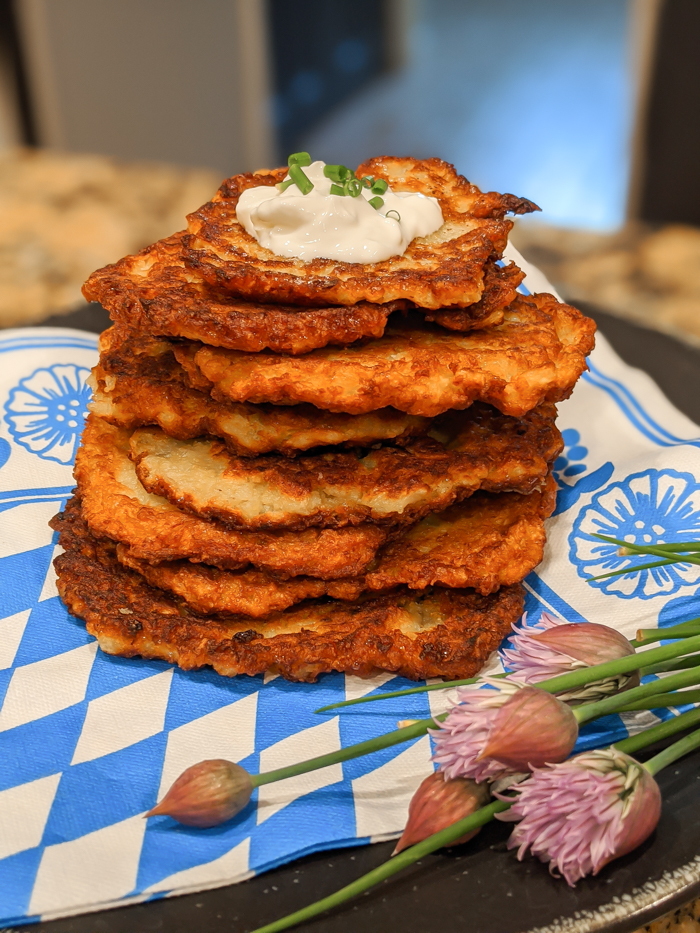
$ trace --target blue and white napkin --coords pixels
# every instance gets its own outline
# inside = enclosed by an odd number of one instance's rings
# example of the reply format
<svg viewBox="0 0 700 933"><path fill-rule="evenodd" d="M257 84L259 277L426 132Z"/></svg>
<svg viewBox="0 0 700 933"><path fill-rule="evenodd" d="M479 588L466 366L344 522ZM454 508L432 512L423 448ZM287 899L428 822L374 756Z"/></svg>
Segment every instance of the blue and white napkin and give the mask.
<svg viewBox="0 0 700 933"><path fill-rule="evenodd" d="M386 673L365 680L339 674L322 676L316 685L292 684L274 676L226 679L209 670L186 673L160 662L119 659L102 654L81 623L68 614L57 595L52 561L57 545L47 523L73 489L72 466L89 395L84 381L97 359L96 337L79 331L41 328L0 332L0 926L76 913L229 884L316 850L367 843L400 832L414 788L430 770L428 738L259 789L249 807L232 823L206 831L185 828L166 818L144 820L143 815L184 768L204 758L228 758L254 772L324 753L395 728L397 719L423 718L443 703L436 692L352 709L340 715L315 716L317 706L409 684ZM544 609L571 621L587 619L613 625L631 638L638 627L666 626L694 615L700 588L700 567L667 567L589 584L587 577L632 563L590 536L597 532L640 543L700 534L700 429L672 406L648 376L625 365L600 335L589 370L559 413L567 449L554 465L560 490L557 514L550 521L545 562L526 580L528 620L534 623ZM656 717L648 713L604 721L610 741ZM529 273L524 284L531 291L552 290L537 271L511 252ZM593 726L584 741L599 741L601 726Z"/></svg>

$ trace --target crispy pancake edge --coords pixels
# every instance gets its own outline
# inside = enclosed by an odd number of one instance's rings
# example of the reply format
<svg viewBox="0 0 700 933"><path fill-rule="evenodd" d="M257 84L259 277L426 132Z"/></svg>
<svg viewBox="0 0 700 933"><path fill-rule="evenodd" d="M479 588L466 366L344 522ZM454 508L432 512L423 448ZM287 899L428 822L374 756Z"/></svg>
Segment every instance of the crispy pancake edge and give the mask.
<svg viewBox="0 0 700 933"><path fill-rule="evenodd" d="M587 365L586 358L594 346L595 323L571 306L560 302L550 294L519 295L506 311L502 325L465 334L449 332L413 321L390 329L384 337L358 346L322 349L298 358L267 354L252 355L203 346L194 356L194 365L215 398L228 401L282 404L309 403L325 410L358 415L389 406L416 416L434 417L450 409L465 409L476 401L486 402L508 415L520 417L544 401L557 402L567 398Z"/></svg>
<svg viewBox="0 0 700 933"><path fill-rule="evenodd" d="M127 657L139 656L166 660L188 670L208 665L224 676L253 675L269 671L297 681L313 681L323 672L338 671L368 674L379 668L414 679L468 677L477 673L523 611L523 587L509 586L486 598L471 591L437 589L421 594L400 592L356 603L309 603L257 623L247 619L203 619L146 583L136 574L122 567L114 556L114 546L94 540L75 506L51 520L65 550L55 561L59 594L70 612L85 620L88 632L96 637L103 651Z"/></svg>
<svg viewBox="0 0 700 933"><path fill-rule="evenodd" d="M525 494L544 485L550 464L562 450L562 438L555 425L556 409L550 405L542 406L521 419L514 419L481 405L442 418L427 437L413 440L404 447L384 446L364 452L319 451L293 459L271 455L253 459L233 457L223 444L203 438L185 442L170 438L157 428L136 428L131 437L131 455L139 479L146 490L199 517L220 520L235 527L251 529L338 527L370 521L390 525L414 523L430 512L437 512L481 489L490 492L517 491Z"/></svg>
<svg viewBox="0 0 700 933"><path fill-rule="evenodd" d="M311 575L325 579L349 576L364 572L374 558L377 550L390 536L392 530L369 524L338 529L310 529L300 532L243 532L181 512L165 500L149 496L139 483L128 455L128 434L90 414L87 420L82 443L76 457L75 475L85 517L95 537L114 539L129 546L136 556L153 563L165 560L186 559L228 569L236 569L250 564L284 576Z"/></svg>
<svg viewBox="0 0 700 933"><path fill-rule="evenodd" d="M196 613L238 613L258 619L307 599L328 596L336 599L353 600L365 593L387 591L403 585L421 590L433 585L474 589L482 595L489 595L501 587L521 582L542 560L546 538L544 520L554 511L557 483L550 475L545 492L523 495L507 493L492 496L480 494L416 525L406 534L381 549L369 572L363 576L332 581L301 577L283 581L261 571L223 571L186 561L166 562L155 566L135 558L122 544L116 549L119 561L145 578L148 583L181 599Z"/></svg>

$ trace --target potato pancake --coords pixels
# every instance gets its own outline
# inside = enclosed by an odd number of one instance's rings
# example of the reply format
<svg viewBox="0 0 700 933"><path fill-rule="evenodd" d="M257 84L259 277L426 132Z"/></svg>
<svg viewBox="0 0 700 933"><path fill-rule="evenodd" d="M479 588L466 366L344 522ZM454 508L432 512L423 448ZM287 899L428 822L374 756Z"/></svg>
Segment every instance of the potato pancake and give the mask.
<svg viewBox="0 0 700 933"><path fill-rule="evenodd" d="M407 299L423 309L464 308L480 301L484 290L484 267L489 257L502 255L513 222L504 219L506 213L522 214L540 209L530 201L507 194L483 193L456 172L453 166L441 160L382 157L368 161L357 169L357 176L371 175L377 179L385 179L395 192L418 192L438 199L445 222L430 236L414 239L404 253L381 262L365 264L318 259L310 261L283 258L263 247L237 222L236 207L242 191L253 187L278 184L286 175L287 169L234 176L223 183L213 200L188 217L188 234L184 238L186 264L204 279L239 296L267 302L315 306L330 304L352 306L363 300L378 304Z"/></svg>
<svg viewBox="0 0 700 933"><path fill-rule="evenodd" d="M137 478L129 454L129 434L90 415L76 459L75 473L85 519L94 535L126 544L137 558L156 563L166 560L187 559L229 569L251 565L283 575L311 575L324 579L357 575L367 569L379 548L391 536L391 529L368 523L336 529L308 529L298 533L238 531L216 522L206 521L179 510L165 499L147 494Z"/></svg>
<svg viewBox="0 0 700 933"><path fill-rule="evenodd" d="M350 604L332 600L308 602L258 621L239 616L201 617L117 562L112 542L95 540L81 516L75 501L51 521L65 550L55 561L58 591L70 612L82 619L105 653L128 657L139 656L164 660L189 670L209 665L222 676L253 675L268 671L292 680L311 682L324 672L341 671L366 675L380 669L415 679L434 677L461 678L476 674L522 612L524 595L521 585L506 587L487 597L470 590L436 588L417 592L403 589Z"/></svg>
<svg viewBox="0 0 700 933"><path fill-rule="evenodd" d="M135 429L131 438L131 454L139 480L148 492L164 497L179 508L206 519L215 518L239 527L253 529L304 528L316 525L339 527L368 521L391 524L413 523L430 512L439 511L481 489L489 492L514 491L526 493L543 487L551 462L561 453L562 439L555 425L556 408L545 404L522 419L507 417L484 405L476 405L462 412L453 412L436 421L427 436L411 440L403 447L383 446L367 450L318 452L293 459L271 455L258 458L237 458L220 442L203 438L180 442L156 428Z"/></svg>
<svg viewBox="0 0 700 933"><path fill-rule="evenodd" d="M366 592L391 590L402 584L412 589L424 589L435 584L451 587L469 587L484 595L522 580L542 559L545 542L544 520L553 510L556 499L556 482L550 478L545 493L536 492L526 496L515 493L493 495L479 494L439 514L428 516L401 537L380 549L370 571L361 577L324 581L304 576L282 581L267 572L255 570L227 571L185 561L165 562L155 566L136 558L121 544L117 549L117 557L122 564L140 573L148 583L180 598L193 610L202 614L235 613L258 618L287 608L306 599L327 596L337 599L354 600Z"/></svg>
<svg viewBox="0 0 700 933"><path fill-rule="evenodd" d="M167 435L183 440L209 435L222 439L233 453L240 456L256 456L274 451L290 455L316 447L333 445L352 446L369 446L379 441L403 442L413 436L426 433L432 422L428 419L387 408L361 415L325 412L310 405L280 406L215 401L206 393L175 382L157 381L146 375L111 375L99 365L94 368L89 381L93 389L93 397L87 408L112 424L131 430L144 425L159 425Z"/></svg>
<svg viewBox="0 0 700 933"><path fill-rule="evenodd" d="M287 405L306 402L329 411L362 414L389 406L410 414L432 418L450 409L464 409L476 401L487 402L506 414L520 417L543 401L554 402L567 398L586 365L586 357L594 346L595 324L574 308L547 294L520 296L505 310L503 324L465 334L449 333L414 318L399 326L392 325L381 339L341 349L324 348L297 358L266 353L246 354L205 346L195 352L192 360L203 386L212 383L211 395L219 400Z"/></svg>

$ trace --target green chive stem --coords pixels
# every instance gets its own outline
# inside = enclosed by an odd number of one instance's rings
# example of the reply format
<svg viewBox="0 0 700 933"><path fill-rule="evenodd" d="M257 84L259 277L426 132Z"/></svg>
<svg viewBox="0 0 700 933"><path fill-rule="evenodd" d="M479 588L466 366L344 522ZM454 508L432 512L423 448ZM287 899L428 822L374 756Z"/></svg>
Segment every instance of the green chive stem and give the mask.
<svg viewBox="0 0 700 933"><path fill-rule="evenodd" d="M700 747L700 728L689 735L681 739L659 753L644 763L644 767L654 776L665 767L666 767L696 748Z"/></svg>
<svg viewBox="0 0 700 933"><path fill-rule="evenodd" d="M392 746L426 734L429 728L445 718L447 713L440 716L418 721L410 725L359 743L332 752L271 771L250 776L254 787L270 783L362 756L384 748Z"/></svg>
<svg viewBox="0 0 700 933"><path fill-rule="evenodd" d="M700 551L700 542L670 542L653 545L657 550L672 552ZM635 551L641 553L647 553L648 545L639 545L597 534L593 534L592 536L611 544L615 544L631 551Z"/></svg>
<svg viewBox="0 0 700 933"><path fill-rule="evenodd" d="M606 541L606 543L614 544L627 549L633 552L658 556L665 558L668 556L668 552L661 547L643 545L643 549L639 546L630 544L623 540L597 535L592 536ZM677 562L684 562L700 564L700 557L691 557L686 556L679 557Z"/></svg>
<svg viewBox="0 0 700 933"><path fill-rule="evenodd" d="M647 667L643 667L640 671L640 675L643 676L685 669L700 665L700 654L694 654L690 656L650 665Z"/></svg>
<svg viewBox="0 0 700 933"><path fill-rule="evenodd" d="M376 210L379 210L384 204L384 200L378 196L376 196L372 198L367 202Z"/></svg>
<svg viewBox="0 0 700 933"><path fill-rule="evenodd" d="M277 933L320 914L343 903L402 870L423 857L453 842L471 830L479 828L492 820L496 813L509 809L511 803L504 801L494 801L476 812L403 851L355 881L326 897L285 917L252 931L252 933Z"/></svg>
<svg viewBox="0 0 700 933"><path fill-rule="evenodd" d="M700 634L700 618L694 618L678 625L664 628L650 629L639 629L637 632L637 638L632 643L636 648L652 642L670 639L685 638Z"/></svg>
<svg viewBox="0 0 700 933"><path fill-rule="evenodd" d="M619 673L632 672L640 663L629 659L640 658L645 662L644 668L648 667L650 662L665 661L700 649L700 638L695 649L686 639L681 650L674 650L670 655L666 650L669 646L646 651L641 655L632 655L589 668L582 668L568 674L559 675L563 678L575 678L576 681L564 686L559 685L560 678L554 678L556 689L550 692L556 692L580 686L606 676L614 676ZM470 685L478 682L480 677L472 677L467 679L448 681L358 698L327 705L317 709L316 714L355 705L438 690ZM700 636L700 619L694 619L674 627L639 631L637 640L632 641L633 646L640 647L664 639L690 638L692 636ZM549 689L550 681L542 681L536 685L544 689ZM616 666L623 660L627 666L618 670ZM502 678L508 676L502 673L493 676Z"/></svg>
<svg viewBox="0 0 700 933"><path fill-rule="evenodd" d="M586 582L591 582L623 575L636 572L660 567L678 563L678 559L674 558L670 558L656 562L623 568L606 573L586 578Z"/></svg>
<svg viewBox="0 0 700 933"><path fill-rule="evenodd" d="M691 669L674 674L662 679L623 692L592 703L577 707L572 711L580 725L610 713L616 712L637 701L663 693L700 683L700 671L696 669Z"/></svg>
<svg viewBox="0 0 700 933"><path fill-rule="evenodd" d="M270 783L377 751L425 734L431 726L443 720L447 714L442 714L345 748L272 771L252 776L253 786ZM684 686L690 686L700 682L700 670L692 668L594 703L582 705L573 711L581 724L656 694L667 693ZM639 668L639 655L630 655L593 667L579 669L558 677L548 679L537 684L539 688L555 693L581 686L604 677L631 672ZM687 647L700 648L700 636L688 639L645 652L647 659L662 661L675 657L683 653Z"/></svg>
<svg viewBox="0 0 700 933"><path fill-rule="evenodd" d="M645 730L637 734L614 743L613 747L624 753L632 755L639 750L700 723L700 709L694 709Z"/></svg>
<svg viewBox="0 0 700 933"><path fill-rule="evenodd" d="M659 708L667 708L672 706L676 707L682 705L700 703L700 689L693 690L692 689L675 692L661 693L649 698L633 701L629 704L621 708L618 712L628 712L642 710L651 710Z"/></svg>

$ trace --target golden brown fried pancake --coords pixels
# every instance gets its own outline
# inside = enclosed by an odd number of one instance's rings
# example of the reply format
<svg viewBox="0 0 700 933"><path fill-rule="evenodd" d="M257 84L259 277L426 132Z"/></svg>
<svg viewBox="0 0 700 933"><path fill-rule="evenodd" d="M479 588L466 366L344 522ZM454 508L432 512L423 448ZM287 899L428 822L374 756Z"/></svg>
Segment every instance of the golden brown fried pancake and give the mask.
<svg viewBox="0 0 700 933"><path fill-rule="evenodd" d="M242 532L180 511L164 499L148 494L139 483L128 455L130 434L89 415L76 461L75 475L82 500L83 514L94 535L113 539L129 546L134 556L150 562L180 559L199 561L223 568L236 569L250 564L283 575L312 575L324 579L356 575L365 571L381 545L388 539L390 529L368 524L337 529L310 529L300 532Z"/></svg>
<svg viewBox="0 0 700 933"><path fill-rule="evenodd" d="M60 532L60 541L66 551L55 560L58 590L69 611L85 620L88 632L96 637L101 648L107 653L130 657L138 655L172 662L187 670L210 664L221 675L256 674L269 671L297 681L313 681L323 672L342 671L367 674L379 668L416 679L435 677L461 678L475 675L523 611L522 586L505 587L486 598L469 590L437 588L419 593L403 590L353 603L332 601L310 602L255 622L240 616L202 618L118 563L111 543L93 539L81 517L76 502L51 522Z"/></svg>
<svg viewBox="0 0 700 933"><path fill-rule="evenodd" d="M226 290L201 280L197 273L185 266L182 256L182 233L177 233L92 274L83 287L86 300L99 302L119 325L145 334L194 339L212 345L252 352L268 349L278 353L299 354L330 344L344 345L365 337L378 337L383 334L388 316L405 302L380 305L360 302L351 307L328 307L308 309L290 305L265 305L236 299ZM499 284L502 276L496 275L494 287Z"/></svg>
<svg viewBox="0 0 700 933"><path fill-rule="evenodd" d="M480 301L466 308L448 309L426 313L426 319L450 330L463 332L495 326L503 322L504 312L517 296L517 289L526 275L512 262L502 267L493 260L489 260L485 267L484 276L484 290Z"/></svg>
<svg viewBox="0 0 700 933"><path fill-rule="evenodd" d="M144 576L149 584L174 594L198 613L237 613L257 618L285 609L305 599L327 596L345 600L357 599L363 592L390 590L404 583L412 589L423 589L434 584L472 588L486 596L503 586L520 582L542 559L545 542L544 520L553 510L556 499L556 482L550 478L545 493L536 492L527 496L511 493L496 495L479 494L437 515L428 516L402 536L380 550L370 572L363 576L332 581L303 577L282 581L265 572L255 570L227 571L185 561L167 562L155 566L133 557L128 548L119 545L117 555L120 562Z"/></svg>
<svg viewBox="0 0 700 933"><path fill-rule="evenodd" d="M426 437L414 439L402 447L384 446L374 450L320 452L292 459L271 455L258 458L237 458L220 442L205 438L185 442L171 438L155 427L136 429L131 436L131 453L138 477L145 489L202 518L217 518L238 527L268 529L283 528L336 527L368 521L392 524L413 523L430 512L439 511L481 489L489 492L514 491L525 493L542 487L550 465L562 449L561 437L555 425L556 408L545 404L521 420L505 416L486 406L476 405L462 412L453 412L436 421Z"/></svg>
<svg viewBox="0 0 700 933"><path fill-rule="evenodd" d="M402 442L412 436L425 433L431 424L430 420L388 408L358 416L326 412L308 405L281 406L218 402L205 393L174 382L158 381L147 375L111 375L98 364L89 381L93 389L93 397L88 406L92 412L113 424L128 429L150 424L159 425L167 435L184 440L209 434L222 439L234 454L254 457L274 450L290 455L315 447L332 445L367 446L383 440Z"/></svg>
<svg viewBox="0 0 700 933"><path fill-rule="evenodd" d="M286 175L287 169L235 176L224 182L213 200L188 217L189 235L184 237L186 263L206 280L235 294L262 301L321 306L326 304L353 305L364 300L379 304L406 299L425 309L462 308L480 301L484 288L484 266L490 255L502 255L512 223L503 219L506 213L522 214L538 209L532 202L509 195L482 192L455 171L453 166L438 159L419 160L384 157L369 160L357 169L358 178L368 174L386 180L395 191L415 191L438 198L445 223L428 237L414 239L403 254L374 264L351 263L320 259L309 261L283 258L262 247L237 221L236 206L241 193L248 188L279 183Z"/></svg>
<svg viewBox="0 0 700 933"><path fill-rule="evenodd" d="M202 384L213 383L212 396L220 400L288 405L305 402L330 411L360 414L390 406L410 414L433 417L450 409L463 409L478 400L489 403L505 413L519 417L544 401L555 402L568 397L581 373L586 369L586 357L594 345L595 324L575 309L546 294L518 296L505 312L502 325L465 334L448 333L415 320L388 328L384 337L361 345L339 349L324 348L298 358L267 354L246 354L204 346L194 354L194 365L203 378Z"/></svg>
<svg viewBox="0 0 700 933"><path fill-rule="evenodd" d="M362 338L382 336L390 313L409 306L410 302L398 301L380 305L362 301L350 306L334 306L319 308L254 303L235 298L225 289L208 283L183 263L182 233L177 233L92 274L83 287L85 298L101 303L120 327L144 334L197 340L210 345L251 352L268 349L274 352L297 355L328 345L345 345ZM499 323L504 309L513 299L524 274L513 263L501 268L492 257L485 265L482 298L468 308L433 313L432 319L453 330L469 330Z"/></svg>

